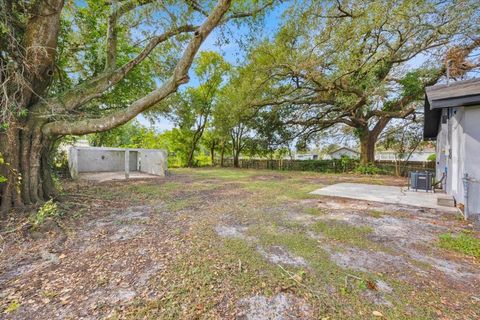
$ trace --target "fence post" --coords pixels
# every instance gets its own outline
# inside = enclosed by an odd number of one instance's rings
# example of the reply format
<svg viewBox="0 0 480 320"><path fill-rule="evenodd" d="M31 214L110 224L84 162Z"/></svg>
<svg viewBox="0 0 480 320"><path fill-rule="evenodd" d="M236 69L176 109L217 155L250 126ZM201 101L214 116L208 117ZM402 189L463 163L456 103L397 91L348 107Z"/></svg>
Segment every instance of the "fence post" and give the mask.
<svg viewBox="0 0 480 320"><path fill-rule="evenodd" d="M129 170L130 172L129 163L129 149L126 149L125 152L125 179L129 179Z"/></svg>

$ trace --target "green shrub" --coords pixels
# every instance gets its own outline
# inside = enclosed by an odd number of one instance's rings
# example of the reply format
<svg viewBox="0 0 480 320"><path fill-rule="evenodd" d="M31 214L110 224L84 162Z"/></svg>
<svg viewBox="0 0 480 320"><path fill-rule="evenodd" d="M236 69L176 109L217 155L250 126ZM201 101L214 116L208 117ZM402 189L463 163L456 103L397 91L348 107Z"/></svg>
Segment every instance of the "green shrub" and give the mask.
<svg viewBox="0 0 480 320"><path fill-rule="evenodd" d="M355 168L356 163L357 165L357 160L355 159L353 159L345 155L343 155L340 160L340 163L342 167L342 171L345 172L351 171L352 168Z"/></svg>
<svg viewBox="0 0 480 320"><path fill-rule="evenodd" d="M177 154L173 152L171 154L170 152L167 159L168 163L168 167L171 168L177 168L185 166L180 156Z"/></svg>
<svg viewBox="0 0 480 320"><path fill-rule="evenodd" d="M68 156L66 151L59 148L54 152L54 153L52 157L52 164L55 171L61 173L69 173Z"/></svg>
<svg viewBox="0 0 480 320"><path fill-rule="evenodd" d="M436 154L432 154L428 156L427 161L432 161L432 162L436 161Z"/></svg>
<svg viewBox="0 0 480 320"><path fill-rule="evenodd" d="M380 174L384 174L385 172L386 171L378 167L373 164L367 164L365 165L361 165L357 166L355 171L358 173L362 174L375 175Z"/></svg>
<svg viewBox="0 0 480 320"><path fill-rule="evenodd" d="M201 167L208 166L212 165L210 155L200 154L195 157L195 166L197 167Z"/></svg>
<svg viewBox="0 0 480 320"><path fill-rule="evenodd" d="M60 213L58 209L57 204L53 202L53 198L43 204L32 218L32 223L34 227L40 225L44 222L46 218L51 217L56 217L60 215Z"/></svg>
<svg viewBox="0 0 480 320"><path fill-rule="evenodd" d="M480 258L480 239L474 237L466 232L463 232L455 236L450 233L439 235L440 241L439 243L440 247L451 250L463 253L464 254L478 258Z"/></svg>

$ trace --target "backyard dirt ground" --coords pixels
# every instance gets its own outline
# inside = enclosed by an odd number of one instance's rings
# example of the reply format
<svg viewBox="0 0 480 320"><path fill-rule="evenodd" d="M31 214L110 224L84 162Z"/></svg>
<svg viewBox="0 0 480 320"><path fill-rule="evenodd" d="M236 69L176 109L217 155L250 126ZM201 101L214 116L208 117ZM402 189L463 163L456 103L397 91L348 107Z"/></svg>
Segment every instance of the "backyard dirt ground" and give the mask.
<svg viewBox="0 0 480 320"><path fill-rule="evenodd" d="M441 236L465 234L478 239L480 231L454 214L425 209L314 195L308 193L329 184L344 182L402 185L405 180L392 177L221 169L176 169L166 178L109 182L63 182L63 195L57 210L60 215L33 230L20 227L27 219L11 219L1 225L0 250L0 318L7 319L383 319L480 319L480 261L477 257L444 248L440 244Z"/></svg>

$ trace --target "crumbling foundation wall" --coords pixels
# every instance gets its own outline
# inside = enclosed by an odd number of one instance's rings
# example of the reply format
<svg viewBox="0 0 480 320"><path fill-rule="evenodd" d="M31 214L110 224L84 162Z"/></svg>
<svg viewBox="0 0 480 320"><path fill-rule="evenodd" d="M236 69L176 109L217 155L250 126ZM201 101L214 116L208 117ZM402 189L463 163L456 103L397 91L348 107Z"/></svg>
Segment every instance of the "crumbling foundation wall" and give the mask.
<svg viewBox="0 0 480 320"><path fill-rule="evenodd" d="M71 147L68 153L69 168L72 178L78 178L79 173L108 172L125 172L128 179L128 172L139 171L155 175L164 176L167 169L167 153L165 150L151 149L133 149L113 148L91 147Z"/></svg>

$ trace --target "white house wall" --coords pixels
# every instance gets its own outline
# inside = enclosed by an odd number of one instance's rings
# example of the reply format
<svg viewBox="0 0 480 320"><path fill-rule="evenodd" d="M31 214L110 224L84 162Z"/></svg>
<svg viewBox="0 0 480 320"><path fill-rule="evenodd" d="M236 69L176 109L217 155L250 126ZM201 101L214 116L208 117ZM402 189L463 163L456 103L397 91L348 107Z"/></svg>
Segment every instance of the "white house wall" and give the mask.
<svg viewBox="0 0 480 320"><path fill-rule="evenodd" d="M319 156L316 154L296 154L295 157L296 160L312 160L319 159Z"/></svg>
<svg viewBox="0 0 480 320"><path fill-rule="evenodd" d="M439 129L437 137L436 150L436 180L439 181L443 178L444 173L448 172L448 159L449 147L447 144L448 127L448 123L444 124L440 123L439 125ZM447 115L447 109L442 109L442 117ZM447 189L448 185L447 180L444 180L443 184Z"/></svg>
<svg viewBox="0 0 480 320"><path fill-rule="evenodd" d="M472 180L480 181L480 107L459 107L457 108L451 108L450 111L446 108L442 110L442 116L448 116L449 118L446 124L440 124L439 131L437 137L437 157L436 176L437 180L441 179L444 172L447 172L447 178L444 184L446 192L454 197L458 204L468 205L469 215L480 215L480 183L474 182L469 183L468 192L468 202L465 204L465 195L464 176L466 172Z"/></svg>
<svg viewBox="0 0 480 320"><path fill-rule="evenodd" d="M432 151L430 152L415 152L410 156L409 161L428 161L429 156L435 153Z"/></svg>
<svg viewBox="0 0 480 320"><path fill-rule="evenodd" d="M384 151L380 151L375 154L375 158L376 160L387 161L393 161L397 160L402 161L407 159L401 158L397 156L397 153L393 152ZM421 151L419 152L413 152L408 159L408 161L416 161L423 162L428 161L428 157L436 152L432 151L430 152L428 151ZM408 154L404 156L407 158Z"/></svg>
<svg viewBox="0 0 480 320"><path fill-rule="evenodd" d="M471 179L476 180L468 183L468 206L469 214L473 214L480 215L480 106L478 107L471 107L465 108L466 111L464 120L465 124L464 135L465 143L464 168L464 172L468 174Z"/></svg>
<svg viewBox="0 0 480 320"><path fill-rule="evenodd" d="M450 123L451 140L450 141L451 155L450 159L451 175L451 190L452 194L459 203L463 203L464 198L463 185L464 164L465 154L465 138L463 129L465 124L464 107L453 108Z"/></svg>
<svg viewBox="0 0 480 320"><path fill-rule="evenodd" d="M330 154L331 158L334 159L341 159L343 155L344 156L349 157L349 158L354 159L359 157L359 154L352 151L350 150L342 149L340 150L339 150Z"/></svg>

